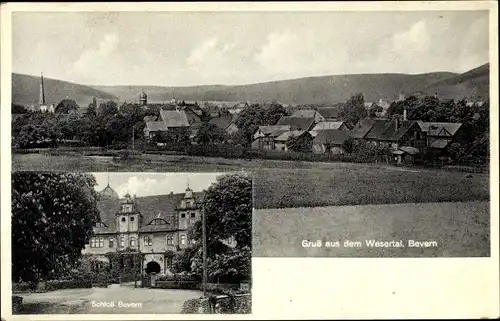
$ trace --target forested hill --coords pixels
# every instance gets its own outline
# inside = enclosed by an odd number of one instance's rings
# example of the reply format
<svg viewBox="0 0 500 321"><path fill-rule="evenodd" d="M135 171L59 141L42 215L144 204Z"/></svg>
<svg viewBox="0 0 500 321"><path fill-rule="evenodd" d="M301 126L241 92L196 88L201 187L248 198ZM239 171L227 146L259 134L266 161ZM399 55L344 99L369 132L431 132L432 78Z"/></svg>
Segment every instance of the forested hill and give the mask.
<svg viewBox="0 0 500 321"><path fill-rule="evenodd" d="M44 84L46 103L57 105L63 99L69 98L75 100L80 107L87 107L94 97L99 100L118 100L118 97L110 93L101 91L91 87L65 81L52 79L44 77ZM12 76L12 103L26 106L37 105L39 100L40 92L40 77L13 73Z"/></svg>
<svg viewBox="0 0 500 321"><path fill-rule="evenodd" d="M133 102L137 102L141 91L148 93L148 102L165 102L175 98L181 100L212 101L267 101L274 100L289 104L331 104L344 102L354 94L362 92L366 102L374 102L382 98L393 100L401 93L408 95L416 92L432 95L436 93L443 99L484 99L489 97L489 63L479 67L461 74L446 72L435 72L415 75L403 74L371 74L337 75L294 79L236 86L213 85L184 87L142 86L85 86L58 80L46 79L45 83L47 102L56 103L62 99L69 98L76 100L80 106L85 107L95 97L99 100L104 99ZM17 74L13 74L12 83L13 102L18 104L29 105L37 102L39 94L39 77Z"/></svg>

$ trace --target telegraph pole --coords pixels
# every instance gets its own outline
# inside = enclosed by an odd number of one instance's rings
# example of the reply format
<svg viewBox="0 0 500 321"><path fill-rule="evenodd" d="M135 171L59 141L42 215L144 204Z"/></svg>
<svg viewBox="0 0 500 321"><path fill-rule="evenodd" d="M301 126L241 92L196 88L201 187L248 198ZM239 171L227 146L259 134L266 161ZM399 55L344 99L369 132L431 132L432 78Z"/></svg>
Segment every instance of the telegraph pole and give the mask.
<svg viewBox="0 0 500 321"><path fill-rule="evenodd" d="M207 283L207 242L206 221L206 215L204 210L202 208L202 227L203 257L203 291L204 297L207 297L206 285Z"/></svg>

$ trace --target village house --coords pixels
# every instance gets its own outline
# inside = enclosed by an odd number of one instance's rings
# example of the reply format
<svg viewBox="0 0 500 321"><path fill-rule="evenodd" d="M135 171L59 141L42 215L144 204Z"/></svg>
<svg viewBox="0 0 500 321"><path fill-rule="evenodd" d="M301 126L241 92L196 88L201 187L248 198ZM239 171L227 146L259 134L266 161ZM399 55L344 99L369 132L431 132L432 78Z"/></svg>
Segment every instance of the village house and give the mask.
<svg viewBox="0 0 500 321"><path fill-rule="evenodd" d="M83 253L91 254L98 260L109 263L109 259L105 254L111 252L123 253L127 252L142 253L143 264L146 273L168 273L172 265L172 255L193 243L189 238L188 230L194 223L200 219L200 202L204 196L204 192L194 192L188 187L184 193L172 193L165 195L138 197L126 195L121 200L109 184L100 193L100 199L98 203L98 208L100 212L100 221L94 226L94 235L84 249Z"/></svg>
<svg viewBox="0 0 500 321"><path fill-rule="evenodd" d="M336 154L343 154L344 150L342 146L344 142L349 136L350 132L346 130L332 129L327 129L325 130L318 131L316 135L313 140L312 150L314 153L321 154L327 153Z"/></svg>
<svg viewBox="0 0 500 321"><path fill-rule="evenodd" d="M415 121L402 120L397 117L393 119L373 119L367 118L360 120L351 133L354 139L361 139L372 143L377 146L389 146L391 149L396 150L401 146L409 146L417 148L422 148L426 146L426 134L420 127L419 122Z"/></svg>
<svg viewBox="0 0 500 321"><path fill-rule="evenodd" d="M314 126L312 130L312 131L331 130L339 130L348 131L350 130L347 124L343 121L322 121Z"/></svg>
<svg viewBox="0 0 500 321"><path fill-rule="evenodd" d="M252 148L258 149L275 150L275 138L282 134L286 132L291 131L291 125L271 125L269 126L260 126L256 132L253 136Z"/></svg>
<svg viewBox="0 0 500 321"><path fill-rule="evenodd" d="M299 130L308 131L312 129L315 124L315 118L313 117L307 118L303 117L283 116L282 116L276 124L277 125L287 125L291 127L291 130Z"/></svg>
<svg viewBox="0 0 500 321"><path fill-rule="evenodd" d="M342 117L340 117L341 107L339 106L332 106L328 107L321 107L317 108L317 113L325 120L338 120Z"/></svg>
<svg viewBox="0 0 500 321"><path fill-rule="evenodd" d="M433 149L443 150L449 146L453 141L459 141L463 132L461 131L462 123L436 122L419 122L421 129L425 132L427 137L426 146Z"/></svg>
<svg viewBox="0 0 500 321"><path fill-rule="evenodd" d="M153 121L150 120L145 122L144 135L146 139L150 140L156 136L160 132L166 132L175 135L185 135L190 136L191 130L187 115L185 111L178 108L175 110L167 110L161 109L158 120Z"/></svg>
<svg viewBox="0 0 500 321"><path fill-rule="evenodd" d="M215 116L212 117L209 121L209 123L213 124L225 131L228 134L232 134L238 132L238 128L235 123L236 116L232 114L229 111L224 113L219 113Z"/></svg>
<svg viewBox="0 0 500 321"><path fill-rule="evenodd" d="M288 148L286 144L289 138L293 137L299 139L304 140L308 143L312 143L313 138L312 137L308 131L302 130L293 130L291 131L287 131L281 134L274 139L275 150L284 151L288 151Z"/></svg>
<svg viewBox="0 0 500 321"><path fill-rule="evenodd" d="M314 119L314 123L318 123L325 120L325 119L318 111L311 109L301 109L303 110L298 110L294 112L291 116L291 118L299 118Z"/></svg>

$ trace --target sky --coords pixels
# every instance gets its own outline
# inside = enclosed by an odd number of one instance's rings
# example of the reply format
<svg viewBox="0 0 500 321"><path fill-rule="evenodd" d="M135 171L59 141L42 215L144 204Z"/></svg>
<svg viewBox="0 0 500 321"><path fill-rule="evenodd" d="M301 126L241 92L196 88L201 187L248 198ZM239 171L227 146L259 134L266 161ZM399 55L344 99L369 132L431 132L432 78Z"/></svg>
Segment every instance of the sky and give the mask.
<svg viewBox="0 0 500 321"><path fill-rule="evenodd" d="M94 188L99 192L107 186L109 176L109 185L118 193L119 197L123 197L128 193L133 196L134 194L138 197L169 194L171 191L175 193L183 193L186 189L189 181L189 187L196 192L206 189L213 183L215 183L218 176L223 175L223 173L119 173L115 172L107 173L99 172L101 173L92 173L98 184Z"/></svg>
<svg viewBox="0 0 500 321"><path fill-rule="evenodd" d="M14 12L12 18L13 72L35 75L42 73L47 77L89 85L139 85L184 86L216 84L237 85L285 79L337 74L382 73L406 73L415 74L436 71L464 72L489 61L488 11L460 11L324 12Z"/></svg>

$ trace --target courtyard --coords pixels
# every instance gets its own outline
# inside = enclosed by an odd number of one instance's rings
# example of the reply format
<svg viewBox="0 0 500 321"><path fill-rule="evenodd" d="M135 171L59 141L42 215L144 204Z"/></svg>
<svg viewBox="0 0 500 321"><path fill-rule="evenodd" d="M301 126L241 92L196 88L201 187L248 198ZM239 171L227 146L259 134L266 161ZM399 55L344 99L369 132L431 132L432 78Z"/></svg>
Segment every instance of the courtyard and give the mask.
<svg viewBox="0 0 500 321"><path fill-rule="evenodd" d="M23 307L20 313L23 314L180 314L185 301L192 299L200 298L203 294L201 291L189 290L135 288L133 283L115 284L110 285L106 288L98 288L70 289L54 291L42 293L33 293L19 294L23 299Z"/></svg>

